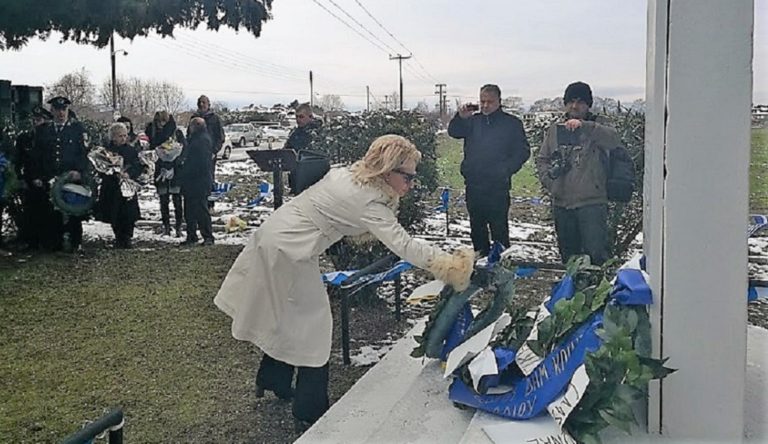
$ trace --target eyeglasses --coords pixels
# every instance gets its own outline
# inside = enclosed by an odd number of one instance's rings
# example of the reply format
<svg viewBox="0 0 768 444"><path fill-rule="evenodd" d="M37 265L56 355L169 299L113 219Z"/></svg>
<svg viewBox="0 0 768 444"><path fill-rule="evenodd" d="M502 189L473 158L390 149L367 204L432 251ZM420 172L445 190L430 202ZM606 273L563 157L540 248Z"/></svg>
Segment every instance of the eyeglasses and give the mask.
<svg viewBox="0 0 768 444"><path fill-rule="evenodd" d="M418 175L414 173L414 174L409 173L401 170L399 169L394 169L393 172L395 172L403 176L404 179L408 182L414 182L418 177Z"/></svg>

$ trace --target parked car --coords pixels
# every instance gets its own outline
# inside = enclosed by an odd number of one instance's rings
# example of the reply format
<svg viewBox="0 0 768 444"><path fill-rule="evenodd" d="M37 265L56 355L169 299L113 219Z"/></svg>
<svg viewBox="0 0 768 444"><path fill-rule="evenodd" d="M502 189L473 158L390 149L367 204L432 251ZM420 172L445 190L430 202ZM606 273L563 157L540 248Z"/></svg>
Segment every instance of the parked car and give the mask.
<svg viewBox="0 0 768 444"><path fill-rule="evenodd" d="M217 158L222 159L229 159L233 148L233 145L230 137L225 132L225 138L221 148L217 154Z"/></svg>
<svg viewBox="0 0 768 444"><path fill-rule="evenodd" d="M274 142L280 140L287 139L290 132L288 129L276 125L272 125L264 129L264 137L270 142Z"/></svg>
<svg viewBox="0 0 768 444"><path fill-rule="evenodd" d="M255 126L249 123L234 123L224 127L225 134L229 136L234 146L243 147L252 142L255 146L259 146L263 137L262 129Z"/></svg>

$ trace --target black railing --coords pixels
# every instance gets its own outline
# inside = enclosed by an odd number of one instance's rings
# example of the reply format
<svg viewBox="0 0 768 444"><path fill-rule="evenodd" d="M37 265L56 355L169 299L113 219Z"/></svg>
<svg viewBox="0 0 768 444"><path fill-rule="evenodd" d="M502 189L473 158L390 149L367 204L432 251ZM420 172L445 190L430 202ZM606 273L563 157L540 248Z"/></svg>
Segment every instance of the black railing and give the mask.
<svg viewBox="0 0 768 444"><path fill-rule="evenodd" d="M364 278L372 274L384 271L393 266L398 260L397 256L390 254L380 259L358 271L342 282L341 287L341 321L342 351L343 363L348 366L351 362L350 355L349 312L349 298L364 287ZM395 317L398 322L401 316L401 305L400 301L401 287L401 279L399 274L394 278L395 288Z"/></svg>
<svg viewBox="0 0 768 444"><path fill-rule="evenodd" d="M90 443L99 435L108 431L108 440L109 444L123 444L123 431L124 417L122 409L118 408L103 416L97 420L88 424L83 428L63 440L61 444L85 444Z"/></svg>

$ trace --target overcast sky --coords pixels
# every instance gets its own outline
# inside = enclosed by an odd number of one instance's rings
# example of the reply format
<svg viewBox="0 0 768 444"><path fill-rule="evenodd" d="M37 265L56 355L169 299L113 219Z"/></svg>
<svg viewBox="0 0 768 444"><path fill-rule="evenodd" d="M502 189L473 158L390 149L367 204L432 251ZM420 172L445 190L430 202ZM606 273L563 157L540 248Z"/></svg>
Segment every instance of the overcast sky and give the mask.
<svg viewBox="0 0 768 444"><path fill-rule="evenodd" d="M273 18L264 25L261 37L224 28L217 31L178 29L174 38L138 37L133 41L118 39L115 47L129 52L117 57L117 75L173 81L183 88L191 104L201 92L232 106L309 100L308 70L313 70L316 94L339 94L349 109L366 107L366 86L370 86L374 103L398 88L398 63L389 59L389 54L413 54L414 58L404 61L405 107L413 107L418 101L436 102L435 83L446 83L449 100L476 100L477 91L483 83L496 83L501 87L503 96L518 95L528 104L539 98L560 96L566 84L579 79L591 84L596 95L628 101L644 97L647 0L540 0L536 1L488 0L473 2L453 0L273 0ZM60 43L56 35L46 41L34 40L19 51L0 52L0 77L16 84L48 85L66 73L85 68L99 85L110 76L109 50L71 43ZM754 102L768 103L768 0L755 0L754 77ZM343 24L327 11L344 20L362 36Z"/></svg>

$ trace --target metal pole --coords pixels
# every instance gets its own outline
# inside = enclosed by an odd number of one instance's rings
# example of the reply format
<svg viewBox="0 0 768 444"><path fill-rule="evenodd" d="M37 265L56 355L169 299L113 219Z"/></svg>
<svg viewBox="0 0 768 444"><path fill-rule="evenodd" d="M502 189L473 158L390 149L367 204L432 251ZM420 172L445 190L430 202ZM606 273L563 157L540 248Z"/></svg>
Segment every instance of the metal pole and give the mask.
<svg viewBox="0 0 768 444"><path fill-rule="evenodd" d="M369 86L366 86L366 90L367 106L367 111L370 111L370 90Z"/></svg>
<svg viewBox="0 0 768 444"><path fill-rule="evenodd" d="M274 189L273 193L274 197L274 209L279 208L283 203L283 195L282 172L282 166L280 161L278 160L273 170L273 179Z"/></svg>
<svg viewBox="0 0 768 444"><path fill-rule="evenodd" d="M395 293L395 317L396 321L400 321L401 317L401 291L402 287L401 282L401 275L398 274L394 279Z"/></svg>
<svg viewBox="0 0 768 444"><path fill-rule="evenodd" d="M314 107L314 102L313 83L313 74L311 70L309 71L310 91L310 105L313 109Z"/></svg>
<svg viewBox="0 0 768 444"><path fill-rule="evenodd" d="M349 333L349 312L348 291L342 289L341 296L341 324L342 346L343 364L348 366L351 362L350 355L350 348L349 344L350 340Z"/></svg>
<svg viewBox="0 0 768 444"><path fill-rule="evenodd" d="M112 107L113 113L117 110L116 89L116 56L114 46L114 33L112 33L110 40L110 48L111 70L111 76L112 98Z"/></svg>
<svg viewBox="0 0 768 444"><path fill-rule="evenodd" d="M399 110L403 112L403 90L402 69L402 58L399 58L399 84L400 88L399 92L400 96L400 103Z"/></svg>

